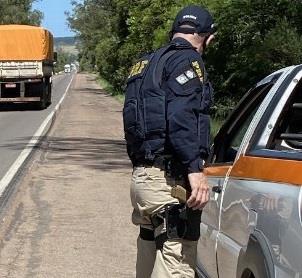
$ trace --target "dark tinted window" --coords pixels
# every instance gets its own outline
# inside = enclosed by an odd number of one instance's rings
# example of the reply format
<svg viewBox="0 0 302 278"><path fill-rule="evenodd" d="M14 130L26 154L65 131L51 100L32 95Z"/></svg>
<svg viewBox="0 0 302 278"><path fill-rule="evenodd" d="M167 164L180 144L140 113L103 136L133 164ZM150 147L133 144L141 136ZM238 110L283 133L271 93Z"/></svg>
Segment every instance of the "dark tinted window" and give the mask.
<svg viewBox="0 0 302 278"><path fill-rule="evenodd" d="M285 159L302 160L302 80L301 76L302 70L302 66L297 66L287 77L281 85L276 93L257 128L248 151L248 154L253 156L266 157ZM283 100L285 96L287 99Z"/></svg>
<svg viewBox="0 0 302 278"><path fill-rule="evenodd" d="M293 92L290 98L286 104L278 120L273 133L267 145L267 149L273 150L286 151L294 150L298 151L302 151L302 81L300 81Z"/></svg>
<svg viewBox="0 0 302 278"><path fill-rule="evenodd" d="M210 159L210 163L231 163L235 160L237 153L242 141L245 134L252 120L260 105L272 87L275 82L272 82L268 84L263 84L249 91L246 96L242 99L234 111L229 117L219 132L214 141L214 145L212 151Z"/></svg>

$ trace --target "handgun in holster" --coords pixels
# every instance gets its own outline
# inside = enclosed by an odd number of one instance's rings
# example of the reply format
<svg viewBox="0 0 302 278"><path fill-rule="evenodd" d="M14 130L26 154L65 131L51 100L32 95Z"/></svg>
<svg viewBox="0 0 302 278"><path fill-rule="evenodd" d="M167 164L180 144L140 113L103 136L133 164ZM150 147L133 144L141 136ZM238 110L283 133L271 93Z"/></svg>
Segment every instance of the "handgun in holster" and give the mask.
<svg viewBox="0 0 302 278"><path fill-rule="evenodd" d="M167 204L165 207L165 213L166 227L167 237L170 239L184 238L186 234L187 228L187 219L186 206L183 204Z"/></svg>
<svg viewBox="0 0 302 278"><path fill-rule="evenodd" d="M191 240L195 241L199 239L200 233L200 225L201 211L198 210L194 211L190 208L189 208L184 204L169 204L165 206L165 214L166 228L167 238L172 239L178 239L176 238Z"/></svg>
<svg viewBox="0 0 302 278"><path fill-rule="evenodd" d="M186 203L188 199L190 196L190 192L186 190L183 186L177 185L173 186L172 187L171 192L171 196L178 199L180 203Z"/></svg>

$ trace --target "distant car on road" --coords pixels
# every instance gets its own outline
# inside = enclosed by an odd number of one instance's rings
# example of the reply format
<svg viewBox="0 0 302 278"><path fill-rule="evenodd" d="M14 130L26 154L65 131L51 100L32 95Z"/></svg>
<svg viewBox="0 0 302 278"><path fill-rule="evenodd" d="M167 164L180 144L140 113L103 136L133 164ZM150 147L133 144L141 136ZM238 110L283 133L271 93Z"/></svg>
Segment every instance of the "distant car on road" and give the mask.
<svg viewBox="0 0 302 278"><path fill-rule="evenodd" d="M71 65L70 64L66 64L64 67L64 72L66 73L70 73L71 71Z"/></svg>
<svg viewBox="0 0 302 278"><path fill-rule="evenodd" d="M201 235L198 246L197 270L199 277L224 278L295 278L302 277L302 227L301 223L302 203L302 65L285 68L272 74L261 81L247 93L226 121L215 138L206 170L212 190L209 203L204 210L201 219Z"/></svg>

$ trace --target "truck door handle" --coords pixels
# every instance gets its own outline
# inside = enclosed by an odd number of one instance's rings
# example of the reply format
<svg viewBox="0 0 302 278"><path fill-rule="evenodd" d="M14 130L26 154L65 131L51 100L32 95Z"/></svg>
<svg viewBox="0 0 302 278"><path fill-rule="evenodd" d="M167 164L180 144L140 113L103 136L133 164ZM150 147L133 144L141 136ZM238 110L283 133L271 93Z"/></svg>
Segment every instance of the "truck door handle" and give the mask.
<svg viewBox="0 0 302 278"><path fill-rule="evenodd" d="M212 191L219 194L222 192L222 186L220 185L216 186L214 186L212 187Z"/></svg>

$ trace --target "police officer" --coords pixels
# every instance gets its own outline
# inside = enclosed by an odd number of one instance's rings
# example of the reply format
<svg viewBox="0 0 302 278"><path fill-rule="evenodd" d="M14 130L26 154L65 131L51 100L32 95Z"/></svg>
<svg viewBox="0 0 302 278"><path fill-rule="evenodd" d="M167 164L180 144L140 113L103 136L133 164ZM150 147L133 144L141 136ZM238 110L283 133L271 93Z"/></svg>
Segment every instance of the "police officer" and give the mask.
<svg viewBox="0 0 302 278"><path fill-rule="evenodd" d="M144 277L160 278L171 277L195 277L195 267L197 243L199 232L201 211L209 200L209 189L206 176L203 172L204 161L208 156L210 126L209 113L212 97L212 89L207 76L201 56L214 37L214 25L213 18L207 10L198 6L190 5L180 11L176 17L171 30L171 43L176 46L172 56L165 62L162 87L166 94L166 134L164 146L158 146L158 150L151 161L132 161L134 165L131 188L131 200L134 208L132 216L133 223L140 226L140 235L137 242L138 247L136 271L139 278ZM180 185L190 193L186 204L182 206L181 201L170 193L175 185Z"/></svg>

